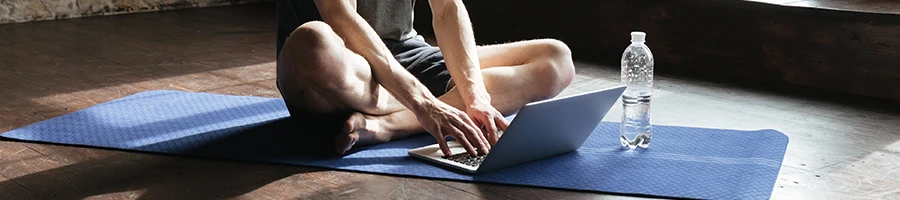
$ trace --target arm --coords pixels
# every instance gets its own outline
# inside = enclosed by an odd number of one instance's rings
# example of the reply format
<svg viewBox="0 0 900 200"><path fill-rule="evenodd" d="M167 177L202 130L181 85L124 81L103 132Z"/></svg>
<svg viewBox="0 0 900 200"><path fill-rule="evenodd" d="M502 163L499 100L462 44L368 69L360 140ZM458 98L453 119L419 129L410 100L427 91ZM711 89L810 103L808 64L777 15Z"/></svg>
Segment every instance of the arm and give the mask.
<svg viewBox="0 0 900 200"><path fill-rule="evenodd" d="M476 155L479 148L483 154L489 151L488 142L476 128L475 123L463 112L439 100L430 93L428 89L403 67L399 63L378 36L374 30L355 10L356 0L314 0L325 22L330 25L337 35L344 39L348 48L366 59L372 70L373 79L381 85L401 103L413 112L425 130L435 137L445 155L449 156L451 152L445 140L445 136L453 136L463 145L470 154Z"/></svg>
<svg viewBox="0 0 900 200"><path fill-rule="evenodd" d="M491 99L484 86L479 63L477 59L477 55L476 46L470 20L467 12L461 0L429 0L433 14L433 22L436 38L443 53L450 73L459 89L466 105L470 105L477 101L484 101L489 104Z"/></svg>
<svg viewBox="0 0 900 200"><path fill-rule="evenodd" d="M419 82L398 63L386 46L380 39L374 30L355 10L356 5L355 1L337 0L315 0L316 5L325 22L329 24L332 28L345 42L348 48L364 57L372 69L373 78L394 96L401 103L415 113L420 113L425 105L437 100L424 85Z"/></svg>
<svg viewBox="0 0 900 200"><path fill-rule="evenodd" d="M505 130L508 124L501 114L491 106L491 98L485 87L477 54L471 22L466 9L461 0L429 0L433 15L433 22L436 38L447 63L447 67L465 104L467 113L473 118L479 127L486 126L486 136L493 145L498 141L497 129Z"/></svg>

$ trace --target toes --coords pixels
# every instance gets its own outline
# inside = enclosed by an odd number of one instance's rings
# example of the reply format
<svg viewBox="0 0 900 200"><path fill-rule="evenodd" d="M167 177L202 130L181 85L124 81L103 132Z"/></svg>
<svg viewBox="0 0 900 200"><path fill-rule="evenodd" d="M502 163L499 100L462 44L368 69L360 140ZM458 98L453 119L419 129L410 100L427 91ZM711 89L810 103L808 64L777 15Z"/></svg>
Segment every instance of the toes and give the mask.
<svg viewBox="0 0 900 200"><path fill-rule="evenodd" d="M352 148L355 145L367 145L382 142L387 142L378 139L376 132L373 128L377 123L368 122L367 116L361 113L354 113L349 116L347 120L344 124L343 130L335 140L335 150L342 155Z"/></svg>
<svg viewBox="0 0 900 200"><path fill-rule="evenodd" d="M347 120L344 124L343 131L342 133L347 133L354 132L361 128L365 128L365 117L363 114L359 113L353 113Z"/></svg>
<svg viewBox="0 0 900 200"><path fill-rule="evenodd" d="M338 154L341 155L345 154L348 151L356 144L360 136L356 133L349 133L347 134L343 134L337 138L335 145Z"/></svg>
<svg viewBox="0 0 900 200"><path fill-rule="evenodd" d="M353 119L352 115L344 124L343 128L341 133L349 133L351 132L355 129L356 125L352 119Z"/></svg>

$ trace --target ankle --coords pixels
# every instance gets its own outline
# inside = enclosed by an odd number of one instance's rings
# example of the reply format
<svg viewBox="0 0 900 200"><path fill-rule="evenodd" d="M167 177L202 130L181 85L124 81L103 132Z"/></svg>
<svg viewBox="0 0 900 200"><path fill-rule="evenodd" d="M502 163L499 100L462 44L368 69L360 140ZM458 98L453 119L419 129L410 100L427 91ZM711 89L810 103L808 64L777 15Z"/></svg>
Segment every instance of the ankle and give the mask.
<svg viewBox="0 0 900 200"><path fill-rule="evenodd" d="M386 142L388 141L402 139L424 131L418 121L412 113L407 110L388 114L389 115L372 116L372 123L377 125L379 129L378 135Z"/></svg>
<svg viewBox="0 0 900 200"><path fill-rule="evenodd" d="M371 139L379 143L390 142L393 138L392 133L389 129L385 129L387 124L383 116L374 116L366 115L366 128L371 134Z"/></svg>

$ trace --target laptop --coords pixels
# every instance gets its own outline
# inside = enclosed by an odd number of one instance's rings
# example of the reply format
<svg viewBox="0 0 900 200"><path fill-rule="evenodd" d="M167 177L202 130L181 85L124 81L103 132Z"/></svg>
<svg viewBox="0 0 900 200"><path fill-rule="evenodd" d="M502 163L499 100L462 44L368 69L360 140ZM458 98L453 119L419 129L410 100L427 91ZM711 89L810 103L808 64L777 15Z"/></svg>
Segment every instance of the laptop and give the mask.
<svg viewBox="0 0 900 200"><path fill-rule="evenodd" d="M409 150L408 155L468 173L478 174L498 169L512 166L568 152L574 151L582 145L623 93L626 87L623 85L570 96L529 103L520 110L488 155L470 156L459 142L453 141L447 141L453 155L445 158L437 143Z"/></svg>

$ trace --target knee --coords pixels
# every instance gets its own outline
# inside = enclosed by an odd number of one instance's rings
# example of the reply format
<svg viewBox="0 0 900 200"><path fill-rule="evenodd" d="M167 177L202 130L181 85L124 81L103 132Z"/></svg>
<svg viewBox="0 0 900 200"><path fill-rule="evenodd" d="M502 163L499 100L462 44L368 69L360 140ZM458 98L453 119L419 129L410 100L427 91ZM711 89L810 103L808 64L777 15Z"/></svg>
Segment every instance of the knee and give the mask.
<svg viewBox="0 0 900 200"><path fill-rule="evenodd" d="M340 39L328 24L320 21L312 21L303 24L295 29L289 36L285 42L284 48L293 50L306 49L314 50L318 48L323 48L328 47L329 43L338 41L343 42Z"/></svg>
<svg viewBox="0 0 900 200"><path fill-rule="evenodd" d="M303 82L323 88L339 88L346 87L346 81L340 81L345 79L347 74L351 73L350 64L361 59L353 57L346 57L351 55L347 55L342 39L336 35L328 24L318 21L313 21L304 24L295 29L286 41L277 62L277 78L279 82L290 83Z"/></svg>
<svg viewBox="0 0 900 200"><path fill-rule="evenodd" d="M566 57L571 60L571 55L572 53L568 45L563 42L559 40L553 39L541 39L536 41L540 47L542 53L544 57L549 57L553 58L558 59Z"/></svg>
<svg viewBox="0 0 900 200"><path fill-rule="evenodd" d="M571 82L574 77L575 73L574 66L574 62L572 57L572 53L568 45L561 41L552 39L547 39L546 56L548 60L552 63L551 65L557 77L559 85L564 88L568 86Z"/></svg>
<svg viewBox="0 0 900 200"><path fill-rule="evenodd" d="M318 66L321 61L327 57L327 55L333 47L331 47L336 40L340 41L329 25L323 22L317 21L311 21L303 24L295 29L286 40L280 55L277 61L279 64L286 63L292 68L297 67L302 64L304 68ZM311 70L302 70L306 72Z"/></svg>
<svg viewBox="0 0 900 200"><path fill-rule="evenodd" d="M541 73L546 82L545 83L541 94L539 94L539 98L546 99L554 97L571 84L575 74L574 64L571 51L567 45L561 41L553 39L544 39L539 41L540 56L538 56L546 66Z"/></svg>

